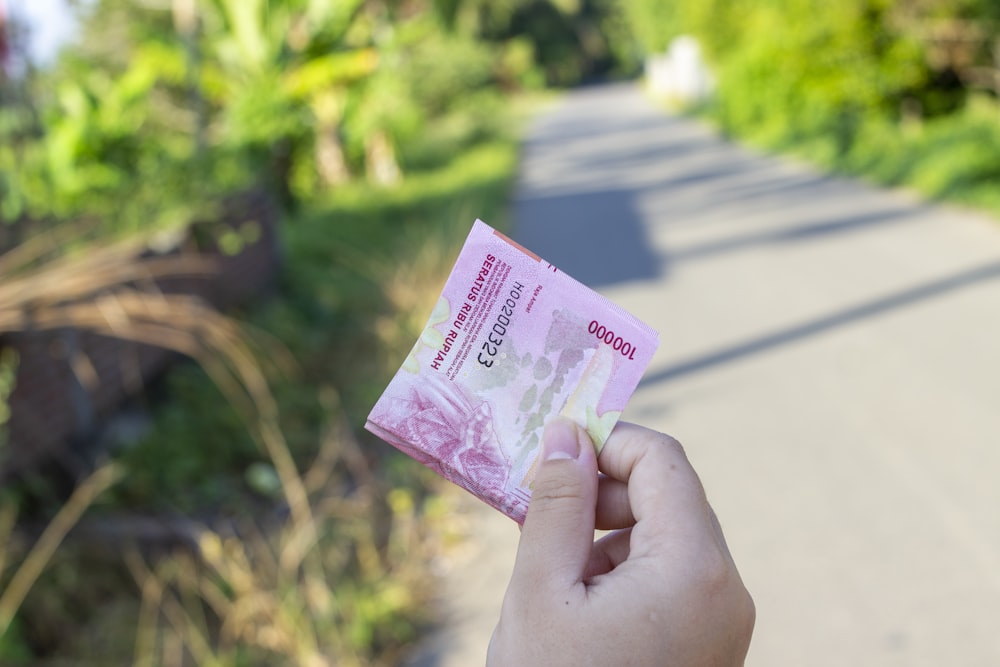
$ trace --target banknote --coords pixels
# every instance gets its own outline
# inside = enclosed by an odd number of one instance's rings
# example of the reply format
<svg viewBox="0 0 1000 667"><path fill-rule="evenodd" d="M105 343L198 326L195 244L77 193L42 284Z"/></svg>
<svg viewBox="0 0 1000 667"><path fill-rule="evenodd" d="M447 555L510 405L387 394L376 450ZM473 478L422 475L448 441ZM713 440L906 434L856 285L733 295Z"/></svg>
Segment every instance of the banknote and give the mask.
<svg viewBox="0 0 1000 667"><path fill-rule="evenodd" d="M585 428L599 451L640 380L658 344L658 333L635 317L478 219L474 224L424 330L367 418L366 429L521 523L528 508L544 425L555 415L566 416Z"/></svg>

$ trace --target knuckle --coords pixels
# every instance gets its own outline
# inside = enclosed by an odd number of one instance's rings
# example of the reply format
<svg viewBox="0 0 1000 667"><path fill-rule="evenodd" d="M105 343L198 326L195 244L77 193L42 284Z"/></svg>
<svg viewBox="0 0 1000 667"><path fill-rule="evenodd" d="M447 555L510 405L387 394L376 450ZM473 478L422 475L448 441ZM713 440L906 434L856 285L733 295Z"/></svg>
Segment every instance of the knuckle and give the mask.
<svg viewBox="0 0 1000 667"><path fill-rule="evenodd" d="M652 465L665 470L672 470L693 471L684 449L680 442L671 435L657 433L643 444L645 444L636 460L646 461L645 465Z"/></svg>
<svg viewBox="0 0 1000 667"><path fill-rule="evenodd" d="M751 594L744 587L743 603L742 610L744 621L744 628L747 635L752 634L755 625L756 617L756 606Z"/></svg>
<svg viewBox="0 0 1000 667"><path fill-rule="evenodd" d="M657 433L654 440L655 446L673 455L678 455L686 457L686 454L683 446L675 437L662 433Z"/></svg>
<svg viewBox="0 0 1000 667"><path fill-rule="evenodd" d="M587 499L587 492L580 483L569 475L547 475L541 479L537 478L533 488L529 508L529 515L533 514L537 517L564 514L574 514L578 512L580 506Z"/></svg>
<svg viewBox="0 0 1000 667"><path fill-rule="evenodd" d="M532 503L549 504L562 502L568 499L578 499L583 497L584 492L574 475L553 472L543 477L536 478L536 483L532 491Z"/></svg>
<svg viewBox="0 0 1000 667"><path fill-rule="evenodd" d="M696 588L711 596L721 596L735 599L734 594L744 590L739 576L730 560L717 549L701 549L697 554L691 554L694 561L689 564L691 574L690 581Z"/></svg>

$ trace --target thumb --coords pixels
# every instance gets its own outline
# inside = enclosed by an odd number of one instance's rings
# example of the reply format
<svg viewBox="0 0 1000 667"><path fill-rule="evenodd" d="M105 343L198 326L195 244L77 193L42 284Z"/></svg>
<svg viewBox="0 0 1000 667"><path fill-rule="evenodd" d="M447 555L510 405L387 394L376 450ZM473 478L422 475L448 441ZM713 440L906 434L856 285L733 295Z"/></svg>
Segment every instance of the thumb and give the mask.
<svg viewBox="0 0 1000 667"><path fill-rule="evenodd" d="M569 419L558 417L547 424L543 435L542 460L533 482L531 499L521 536L512 580L535 586L545 583L561 588L569 588L582 580L593 546L597 492L597 462L593 444L586 432Z"/></svg>

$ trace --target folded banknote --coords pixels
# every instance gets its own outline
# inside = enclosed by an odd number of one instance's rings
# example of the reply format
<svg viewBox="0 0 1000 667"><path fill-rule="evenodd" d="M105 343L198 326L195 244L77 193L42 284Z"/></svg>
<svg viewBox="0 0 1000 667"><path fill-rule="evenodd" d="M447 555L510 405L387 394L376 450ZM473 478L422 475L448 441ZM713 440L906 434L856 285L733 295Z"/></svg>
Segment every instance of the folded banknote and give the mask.
<svg viewBox="0 0 1000 667"><path fill-rule="evenodd" d="M545 423L556 414L568 417L586 429L599 452L640 380L658 344L658 334L635 317L477 219L420 337L369 415L365 428L519 522L524 522Z"/></svg>

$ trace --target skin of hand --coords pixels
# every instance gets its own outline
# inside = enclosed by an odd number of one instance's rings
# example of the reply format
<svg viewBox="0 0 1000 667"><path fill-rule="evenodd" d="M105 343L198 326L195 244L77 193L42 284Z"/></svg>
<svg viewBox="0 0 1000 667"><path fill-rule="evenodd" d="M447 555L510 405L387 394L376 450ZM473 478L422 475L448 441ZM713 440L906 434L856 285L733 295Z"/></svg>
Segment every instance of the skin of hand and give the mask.
<svg viewBox="0 0 1000 667"><path fill-rule="evenodd" d="M726 667L744 664L755 620L755 606L739 575L701 483L679 443L671 437L632 424L618 423L598 457L589 436L571 421L559 418L547 425L543 438L543 461L537 470L531 503L522 531L515 565L488 653L487 667L631 666ZM594 542L594 528L614 531Z"/></svg>

